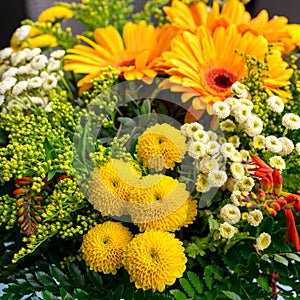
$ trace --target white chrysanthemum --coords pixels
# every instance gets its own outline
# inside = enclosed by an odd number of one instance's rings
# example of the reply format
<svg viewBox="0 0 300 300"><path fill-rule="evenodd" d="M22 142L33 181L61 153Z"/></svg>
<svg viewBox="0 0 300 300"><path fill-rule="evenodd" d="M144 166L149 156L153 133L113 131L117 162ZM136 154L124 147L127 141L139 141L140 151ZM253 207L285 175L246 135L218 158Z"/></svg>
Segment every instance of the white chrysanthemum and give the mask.
<svg viewBox="0 0 300 300"><path fill-rule="evenodd" d="M238 232L238 229L232 225L226 222L225 222L220 225L219 230L220 234L223 238L230 239Z"/></svg>
<svg viewBox="0 0 300 300"><path fill-rule="evenodd" d="M256 149L260 150L265 148L265 137L261 135L256 135L258 136L254 136L253 139L253 147Z"/></svg>
<svg viewBox="0 0 300 300"><path fill-rule="evenodd" d="M295 130L300 128L300 119L299 115L292 113L287 113L289 114L285 114L282 118L282 125L289 129Z"/></svg>
<svg viewBox="0 0 300 300"><path fill-rule="evenodd" d="M231 89L232 93L233 93L239 98L246 98L248 94L248 92L246 86L238 81L237 81L232 84Z"/></svg>
<svg viewBox="0 0 300 300"><path fill-rule="evenodd" d="M199 159L199 158L204 156L206 153L206 145L204 143L197 141L195 141L191 143L188 149L188 154L195 159Z"/></svg>
<svg viewBox="0 0 300 300"><path fill-rule="evenodd" d="M227 141L225 137L224 136L220 136L218 139L218 143L221 145L225 144Z"/></svg>
<svg viewBox="0 0 300 300"><path fill-rule="evenodd" d="M253 137L257 135L261 134L261 133L263 129L263 121L257 116L252 114L247 120L245 124L245 132L251 137Z"/></svg>
<svg viewBox="0 0 300 300"><path fill-rule="evenodd" d="M18 51L20 52L13 53L11 56L11 62L12 66L16 66L24 60L26 59L26 52L22 51Z"/></svg>
<svg viewBox="0 0 300 300"><path fill-rule="evenodd" d="M236 183L237 185L238 180L232 177L229 177L226 182L226 189L230 192L232 193L235 189Z"/></svg>
<svg viewBox="0 0 300 300"><path fill-rule="evenodd" d="M298 155L300 155L300 143L297 143L295 147L297 154Z"/></svg>
<svg viewBox="0 0 300 300"><path fill-rule="evenodd" d="M47 91L53 89L57 86L57 80L55 76L54 75L50 75L44 79L43 88L43 89Z"/></svg>
<svg viewBox="0 0 300 300"><path fill-rule="evenodd" d="M231 112L232 112L236 111L234 110L240 107L240 102L237 98L231 97L227 98L226 98L224 102L225 103L229 105L230 107Z"/></svg>
<svg viewBox="0 0 300 300"><path fill-rule="evenodd" d="M213 156L219 154L221 145L216 141L209 141L206 146L206 152L208 155Z"/></svg>
<svg viewBox="0 0 300 300"><path fill-rule="evenodd" d="M284 108L284 104L283 100L279 97L274 95L274 96L269 97L267 101L267 104L271 111L279 113L283 112Z"/></svg>
<svg viewBox="0 0 300 300"><path fill-rule="evenodd" d="M283 155L288 155L292 152L294 148L294 144L293 141L286 137L280 137L279 140L281 142L282 146L282 151L279 153Z"/></svg>
<svg viewBox="0 0 300 300"><path fill-rule="evenodd" d="M276 153L280 153L282 150L282 144L278 138L272 135L265 137L265 147L271 152Z"/></svg>
<svg viewBox="0 0 300 300"><path fill-rule="evenodd" d="M280 156L274 156L270 158L269 161L271 167L277 169L281 171L285 169L286 168L286 164L284 159Z"/></svg>
<svg viewBox="0 0 300 300"><path fill-rule="evenodd" d="M33 103L38 106L44 107L46 103L45 100L40 97L36 96L32 96L30 99L32 102Z"/></svg>
<svg viewBox="0 0 300 300"><path fill-rule="evenodd" d="M35 57L39 55L42 51L40 48L32 48L34 49L29 49L28 53L27 51L26 59L29 60L30 60Z"/></svg>
<svg viewBox="0 0 300 300"><path fill-rule="evenodd" d="M49 62L47 66L47 70L50 72L55 72L59 70L60 70L61 64L62 63L58 60L52 59L50 57Z"/></svg>
<svg viewBox="0 0 300 300"><path fill-rule="evenodd" d="M7 104L6 108L7 108L8 111L10 111L14 108L19 108L23 109L23 105L19 102L15 100L10 100Z"/></svg>
<svg viewBox="0 0 300 300"><path fill-rule="evenodd" d="M230 170L233 177L237 179L241 179L245 174L245 170L243 164L242 164L238 162L233 162L230 167Z"/></svg>
<svg viewBox="0 0 300 300"><path fill-rule="evenodd" d="M231 194L230 199L235 206L243 206L243 201L244 197L241 191L233 191Z"/></svg>
<svg viewBox="0 0 300 300"><path fill-rule="evenodd" d="M218 139L218 135L213 131L209 130L208 132L207 130L207 133L209 137L210 141L217 141Z"/></svg>
<svg viewBox="0 0 300 300"><path fill-rule="evenodd" d="M46 106L45 109L46 112L52 112L53 110L54 103L53 102L49 102Z"/></svg>
<svg viewBox="0 0 300 300"><path fill-rule="evenodd" d="M236 184L235 185L235 190L239 190L243 192L243 191L250 192L254 186L255 184L255 183L252 177L244 176L239 180L238 180Z"/></svg>
<svg viewBox="0 0 300 300"><path fill-rule="evenodd" d="M247 106L243 105L238 106L233 112L234 117L236 121L240 124L247 122L247 121L252 115L251 109Z"/></svg>
<svg viewBox="0 0 300 300"><path fill-rule="evenodd" d="M189 123L184 123L186 124L183 124L180 128L182 135L187 136L188 136L187 129L190 125Z"/></svg>
<svg viewBox="0 0 300 300"><path fill-rule="evenodd" d="M20 27L16 29L16 30L14 34L14 38L19 41L21 41L25 40L28 36L30 32L31 28L31 26L29 25L24 25Z"/></svg>
<svg viewBox="0 0 300 300"><path fill-rule="evenodd" d="M17 74L18 68L14 67L11 67L7 69L2 75L2 80L3 80L9 77L13 77Z"/></svg>
<svg viewBox="0 0 300 300"><path fill-rule="evenodd" d="M26 90L28 85L28 82L24 80L20 80L22 81L17 82L15 86L13 87L12 92L13 95L17 96Z"/></svg>
<svg viewBox="0 0 300 300"><path fill-rule="evenodd" d="M47 63L48 63L48 59L46 55L41 54L35 57L31 60L31 64L32 68L36 70L40 70L46 67Z"/></svg>
<svg viewBox="0 0 300 300"><path fill-rule="evenodd" d="M37 75L38 73L38 71L33 69L30 64L25 64L27 65L20 66L18 69L17 74L20 75Z"/></svg>
<svg viewBox="0 0 300 300"><path fill-rule="evenodd" d="M227 175L225 171L221 170L213 170L208 176L209 185L212 187L221 187L227 180Z"/></svg>
<svg viewBox="0 0 300 300"><path fill-rule="evenodd" d="M194 133L198 130L202 130L205 128L202 125L197 122L192 122L194 123L189 123L186 129L187 136L191 138L193 137Z"/></svg>
<svg viewBox="0 0 300 300"><path fill-rule="evenodd" d="M242 157L239 151L235 149L235 150L228 155L228 157L231 161L236 162L242 162Z"/></svg>
<svg viewBox="0 0 300 300"><path fill-rule="evenodd" d="M16 83L17 79L14 77L9 77L4 80L0 82L0 94L4 94L13 87Z"/></svg>
<svg viewBox="0 0 300 300"><path fill-rule="evenodd" d="M0 60L4 60L11 56L12 52L13 54L13 49L11 47L7 47L5 48L0 51Z"/></svg>
<svg viewBox="0 0 300 300"><path fill-rule="evenodd" d="M226 158L231 157L235 150L236 150L232 143L227 142L221 145L221 149L220 151L222 155Z"/></svg>
<svg viewBox="0 0 300 300"><path fill-rule="evenodd" d="M57 50L56 50L51 53L50 52L50 57L55 58L53 59L57 59L59 60L63 58L65 54L65 50L59 50L61 49Z"/></svg>
<svg viewBox="0 0 300 300"><path fill-rule="evenodd" d="M260 224L263 219L263 215L261 211L257 209L256 209L252 211L248 214L248 216L247 220L250 225L256 227Z"/></svg>
<svg viewBox="0 0 300 300"><path fill-rule="evenodd" d="M227 118L230 114L230 107L227 103L220 101L216 102L215 102L212 107L213 112L218 118L223 119Z"/></svg>
<svg viewBox="0 0 300 300"><path fill-rule="evenodd" d="M238 207L232 204L227 204L221 208L220 213L221 218L226 222L230 224L235 224L239 222L241 218L241 213Z"/></svg>
<svg viewBox="0 0 300 300"><path fill-rule="evenodd" d="M207 174L199 173L199 174L196 181L196 191L203 193L208 192L210 189L209 181L208 180L208 176Z"/></svg>
<svg viewBox="0 0 300 300"><path fill-rule="evenodd" d="M236 128L236 127L235 123L231 120L227 119L228 120L223 121L220 123L220 127L223 132L233 132Z"/></svg>
<svg viewBox="0 0 300 300"><path fill-rule="evenodd" d="M214 170L218 170L219 169L219 165L218 161L215 158L207 156L203 158L202 158L200 163L199 170L203 173L204 173L208 174Z"/></svg>
<svg viewBox="0 0 300 300"><path fill-rule="evenodd" d="M240 144L240 140L239 136L235 135L232 136L231 135L228 139L228 142L234 144L232 145L236 148L238 148Z"/></svg>
<svg viewBox="0 0 300 300"><path fill-rule="evenodd" d="M256 239L256 245L259 250L264 250L270 246L271 242L271 237L268 233L264 232L260 234Z"/></svg>
<svg viewBox="0 0 300 300"><path fill-rule="evenodd" d="M193 140L195 141L199 141L203 143L207 143L209 141L209 137L206 131L202 129L200 129L196 131L193 135Z"/></svg>
<svg viewBox="0 0 300 300"><path fill-rule="evenodd" d="M249 151L242 149L241 151L240 149L241 158L242 156L242 161L248 161L250 159L250 155Z"/></svg>
<svg viewBox="0 0 300 300"><path fill-rule="evenodd" d="M28 89L35 89L41 87L43 84L43 79L39 77L35 76L37 77L33 77L29 79L28 80Z"/></svg>
<svg viewBox="0 0 300 300"><path fill-rule="evenodd" d="M246 98L243 98L239 99L240 103L245 106L249 108L251 110L252 110L254 106L252 101Z"/></svg>

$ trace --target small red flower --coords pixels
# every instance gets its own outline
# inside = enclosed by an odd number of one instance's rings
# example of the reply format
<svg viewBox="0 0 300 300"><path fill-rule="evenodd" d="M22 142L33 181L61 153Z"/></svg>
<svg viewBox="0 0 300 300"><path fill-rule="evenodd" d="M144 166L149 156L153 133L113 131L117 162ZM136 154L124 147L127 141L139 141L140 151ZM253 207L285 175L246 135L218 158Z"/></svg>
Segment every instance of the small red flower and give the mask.
<svg viewBox="0 0 300 300"><path fill-rule="evenodd" d="M292 241L296 250L296 251L300 251L299 236L297 231L293 213L291 209L284 209L286 217L287 223L286 242L286 243L290 243L288 242Z"/></svg>

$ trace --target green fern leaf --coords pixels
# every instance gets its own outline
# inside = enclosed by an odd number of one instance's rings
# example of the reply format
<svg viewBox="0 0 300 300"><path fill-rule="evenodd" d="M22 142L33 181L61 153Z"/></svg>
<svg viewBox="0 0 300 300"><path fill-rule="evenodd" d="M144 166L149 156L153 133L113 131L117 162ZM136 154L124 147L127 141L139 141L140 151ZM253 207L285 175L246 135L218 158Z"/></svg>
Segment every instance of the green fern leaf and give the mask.
<svg viewBox="0 0 300 300"><path fill-rule="evenodd" d="M71 276L72 276L73 281L76 283L76 286L83 287L83 288L86 287L86 282L85 278L80 269L75 263L68 263L67 266Z"/></svg>
<svg viewBox="0 0 300 300"><path fill-rule="evenodd" d="M189 280L197 292L198 294L202 294L204 289L204 285L199 276L194 273L195 272L188 271L187 274L187 276Z"/></svg>
<svg viewBox="0 0 300 300"><path fill-rule="evenodd" d="M49 291L48 290L44 290L43 292L42 290L42 298L45 300L57 300L57 296L56 296Z"/></svg>
<svg viewBox="0 0 300 300"><path fill-rule="evenodd" d="M190 283L186 278L180 278L179 281L182 287L189 297L192 298L195 296L196 292L192 285Z"/></svg>
<svg viewBox="0 0 300 300"><path fill-rule="evenodd" d="M49 270L50 268L50 272L55 279L59 284L62 287L71 287L71 284L69 282L70 280L68 276L64 273L57 267L53 265L50 265Z"/></svg>
<svg viewBox="0 0 300 300"><path fill-rule="evenodd" d="M74 289L74 296L75 296L77 300L86 300L90 299L90 298L87 292L78 288Z"/></svg>
<svg viewBox="0 0 300 300"><path fill-rule="evenodd" d="M170 292L174 297L175 300L186 300L188 298L182 291L178 290L171 290Z"/></svg>

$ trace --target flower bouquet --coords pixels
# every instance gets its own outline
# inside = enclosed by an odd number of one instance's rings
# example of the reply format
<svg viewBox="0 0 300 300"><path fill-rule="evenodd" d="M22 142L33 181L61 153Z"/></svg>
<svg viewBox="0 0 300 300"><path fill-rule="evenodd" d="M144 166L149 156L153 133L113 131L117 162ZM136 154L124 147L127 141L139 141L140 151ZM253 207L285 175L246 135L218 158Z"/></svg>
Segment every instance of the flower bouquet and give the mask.
<svg viewBox="0 0 300 300"><path fill-rule="evenodd" d="M299 165L300 161L300 73L296 63L300 45L300 25L288 23L286 16L270 18L264 9L253 19L245 8L245 2L237 0L215 1L210 5L203 1L149 0L142 11L133 13L134 6L131 0L115 1L84 0L80 3L58 2L41 13L37 20L24 20L11 39L11 45L0 51L0 230L0 275L2 286L2 299L290 299L299 299L300 247L298 234L300 221ZM75 36L65 22L72 17L83 25L82 33Z"/></svg>

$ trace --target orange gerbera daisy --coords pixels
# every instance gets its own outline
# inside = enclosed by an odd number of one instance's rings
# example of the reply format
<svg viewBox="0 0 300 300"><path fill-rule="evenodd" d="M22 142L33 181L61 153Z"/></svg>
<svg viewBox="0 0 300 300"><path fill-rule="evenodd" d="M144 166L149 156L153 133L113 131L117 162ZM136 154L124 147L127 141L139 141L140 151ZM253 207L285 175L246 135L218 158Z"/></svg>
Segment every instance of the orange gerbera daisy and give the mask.
<svg viewBox="0 0 300 300"><path fill-rule="evenodd" d="M173 1L171 7L165 7L164 9L170 20L172 25L178 29L187 30L192 32L196 32L197 28L202 25L205 25L209 30L214 31L219 26L227 27L231 24L237 25L240 32L244 33L250 31L256 35L263 35L269 42L279 46L281 50L289 51L295 48L295 44L289 30L288 19L283 16L275 17L269 20L269 16L267 10L262 10L257 17L251 19L251 15L247 12L243 3L238 0L227 0L221 10L220 2L216 1L214 2L210 11L207 5L202 2L189 6L179 1Z"/></svg>
<svg viewBox="0 0 300 300"><path fill-rule="evenodd" d="M258 59L263 59L268 50L268 41L262 36L256 36L249 32L243 34L239 33L235 24L228 27L218 27L212 34L206 27L200 26L195 34L186 31L180 36L174 38L171 44L171 51L164 52L165 63L169 67L166 71L170 76L171 90L184 92L182 99L184 103L194 96L193 103L194 109L206 109L210 112L211 105L215 102L223 100L231 95L231 85L236 81L247 75L247 68L244 59L235 53L235 50L250 56L254 56ZM283 61L279 51L273 51L270 56L269 63L270 72L268 71L269 78L265 82L265 86L271 92L287 84L293 70L287 69L287 63Z"/></svg>
<svg viewBox="0 0 300 300"><path fill-rule="evenodd" d="M153 78L157 75L162 52L169 49L171 39L176 32L168 24L161 28L156 28L152 25L147 25L145 21L141 21L138 25L131 22L126 23L123 29L123 38L120 34L112 25L105 28L99 28L94 31L95 42L83 36L79 36L81 40L89 45L76 45L73 49L69 49L66 58L65 70L75 71L75 73L88 74L79 81L80 92L84 91L92 86L91 80L98 77L102 71L115 70L120 71L120 76L128 80L147 78Z"/></svg>

